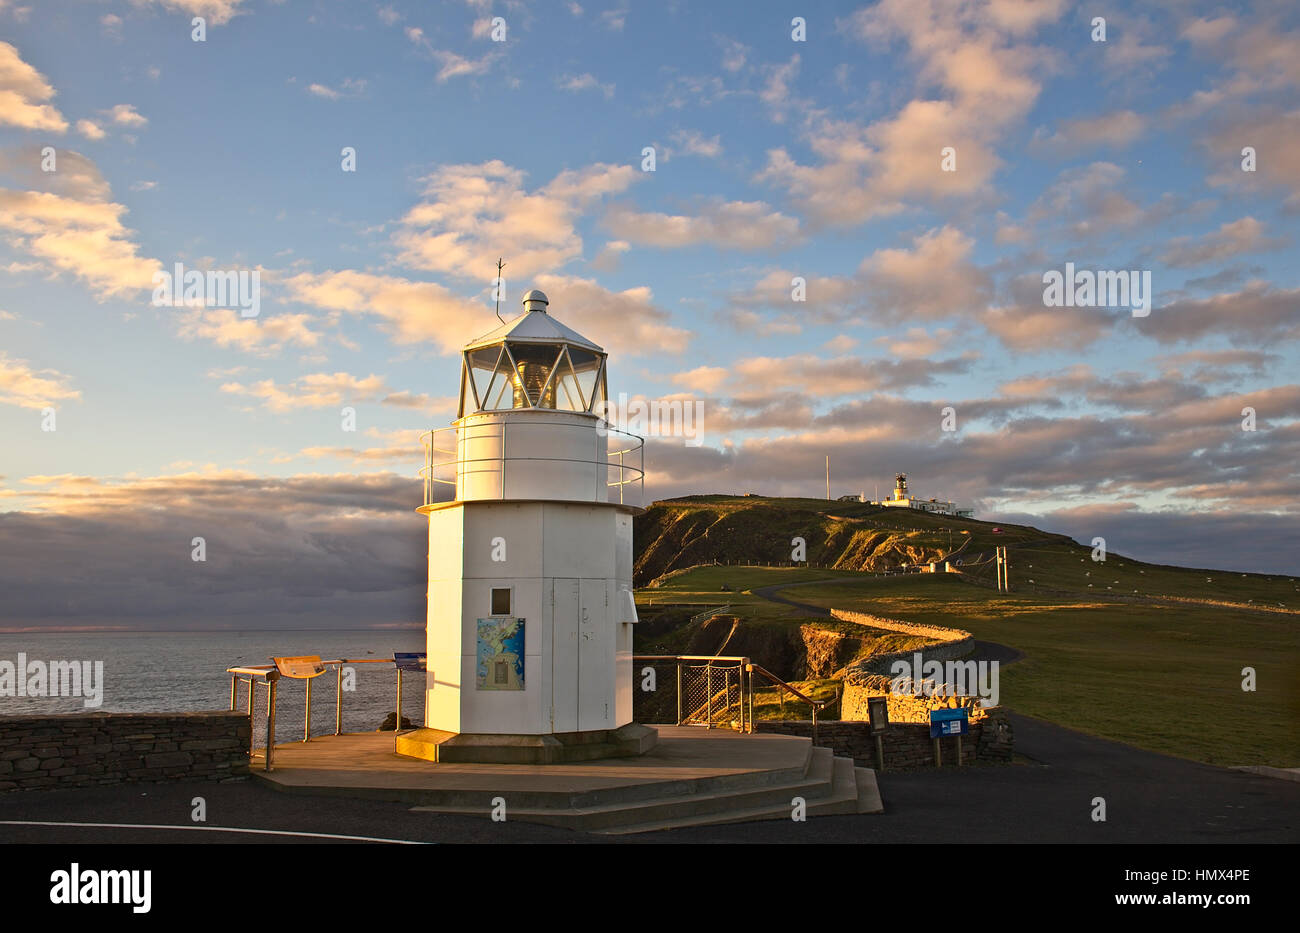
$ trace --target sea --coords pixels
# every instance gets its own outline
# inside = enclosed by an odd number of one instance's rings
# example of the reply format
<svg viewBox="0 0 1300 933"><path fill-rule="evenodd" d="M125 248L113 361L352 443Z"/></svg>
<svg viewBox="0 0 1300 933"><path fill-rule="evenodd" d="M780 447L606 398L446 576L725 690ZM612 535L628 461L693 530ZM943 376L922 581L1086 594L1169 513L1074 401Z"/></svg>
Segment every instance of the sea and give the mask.
<svg viewBox="0 0 1300 933"><path fill-rule="evenodd" d="M0 633L0 660L16 664L20 652L31 661L90 661L103 663L102 704L87 708L84 697L34 697L0 696L0 715L38 715L79 712L179 712L230 709L230 667L268 665L272 656L316 655L325 660L391 658L394 652L424 652L424 628L397 629L75 633ZM396 706L397 673L392 663L350 664L355 672L354 691L343 693L343 730L349 732L375 731ZM304 737L305 681L282 678L277 685L276 744ZM331 667L312 681L311 735L334 734L337 676ZM406 673L403 682L403 714L416 725L423 725L423 674ZM265 744L266 688L260 685L255 693L254 746ZM247 711L247 684L239 684L237 707Z"/></svg>

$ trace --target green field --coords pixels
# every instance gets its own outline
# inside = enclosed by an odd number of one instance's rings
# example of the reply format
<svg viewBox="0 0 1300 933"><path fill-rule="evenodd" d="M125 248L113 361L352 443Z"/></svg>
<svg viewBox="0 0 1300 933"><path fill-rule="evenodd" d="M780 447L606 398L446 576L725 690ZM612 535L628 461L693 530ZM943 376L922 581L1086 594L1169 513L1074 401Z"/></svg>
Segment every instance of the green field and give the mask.
<svg viewBox="0 0 1300 933"><path fill-rule="evenodd" d="M799 602L963 629L1023 652L1025 658L1001 669L1000 700L1016 711L1141 747L1219 765L1300 766L1300 578L1165 566L1140 562L1115 551L1094 562L1091 547L1039 529L846 502L761 497L699 496L657 503L637 523L638 569L646 579L680 567L719 561L785 564L793 534L807 538L807 559L836 569L704 565L669 578L660 587L639 589L637 603L650 611L667 603L728 605L744 626L767 634L750 645L777 644L774 629L809 624L795 608L753 594L758 587L820 581L784 590L780 595ZM875 572L933 560L953 552L962 560L961 578L943 574L878 576ZM1009 552L1011 593L997 593L992 554L1001 545ZM893 644L874 631L864 642L865 651L884 652ZM1256 670L1256 692L1241 690L1245 666ZM668 643L683 644L690 633L669 633ZM730 644L746 642L738 631ZM780 715L780 703L765 714ZM694 645L708 642L696 632Z"/></svg>
<svg viewBox="0 0 1300 933"><path fill-rule="evenodd" d="M1055 599L1033 594L1002 594L945 577L915 578L803 587L789 592L802 603L868 612L898 619L962 628L980 638L1022 650L1025 658L1000 670L1000 702L1012 709L1086 732L1161 752L1219 765L1268 764L1281 767L1300 767L1300 617L1213 606L1128 604L1098 599ZM1241 670L1249 665L1257 672L1257 692L1243 692Z"/></svg>
<svg viewBox="0 0 1300 933"><path fill-rule="evenodd" d="M636 596L638 607L667 603L696 603L705 606L730 605L738 609L743 607L762 617L787 616L791 609L747 592L762 587L857 576L868 577L872 575L841 571L775 567L712 566L698 568L671 578L658 587L638 589Z"/></svg>

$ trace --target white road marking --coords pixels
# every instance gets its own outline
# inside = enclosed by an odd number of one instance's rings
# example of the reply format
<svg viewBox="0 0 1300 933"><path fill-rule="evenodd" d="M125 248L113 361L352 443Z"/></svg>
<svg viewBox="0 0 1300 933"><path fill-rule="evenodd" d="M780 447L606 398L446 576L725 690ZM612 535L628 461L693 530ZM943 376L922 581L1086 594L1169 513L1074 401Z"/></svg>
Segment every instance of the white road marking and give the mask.
<svg viewBox="0 0 1300 933"><path fill-rule="evenodd" d="M160 824L135 824L0 820L0 825L132 829L192 830L268 835L303 837L382 843L420 845L425 843L416 841L375 837L320 833L212 826Z"/></svg>

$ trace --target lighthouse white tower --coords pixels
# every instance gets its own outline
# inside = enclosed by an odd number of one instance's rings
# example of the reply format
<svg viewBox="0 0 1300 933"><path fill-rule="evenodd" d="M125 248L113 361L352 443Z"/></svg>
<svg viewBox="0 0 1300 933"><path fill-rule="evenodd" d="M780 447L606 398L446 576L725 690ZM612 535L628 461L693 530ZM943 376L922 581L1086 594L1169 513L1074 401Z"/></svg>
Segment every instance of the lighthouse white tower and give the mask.
<svg viewBox="0 0 1300 933"><path fill-rule="evenodd" d="M397 752L438 761L545 762L641 753L653 745L655 731L632 724L632 627L638 621L632 594L632 517L641 510L642 440L610 428L601 417L607 397L605 351L548 314L548 297L534 289L523 296L523 314L463 348L458 419L450 427L426 434L425 505L429 523L426 728L398 736Z"/></svg>

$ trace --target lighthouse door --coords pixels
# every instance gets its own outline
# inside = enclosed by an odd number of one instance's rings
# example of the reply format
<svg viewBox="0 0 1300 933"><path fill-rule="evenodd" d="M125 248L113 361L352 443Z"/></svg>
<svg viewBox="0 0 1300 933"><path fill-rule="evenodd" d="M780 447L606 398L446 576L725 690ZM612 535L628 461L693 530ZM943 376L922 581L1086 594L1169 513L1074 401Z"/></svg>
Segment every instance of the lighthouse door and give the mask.
<svg viewBox="0 0 1300 933"><path fill-rule="evenodd" d="M612 728L615 716L613 688L615 667L614 632L609 622L608 581L582 579L581 584L581 611L579 623L579 730L586 731Z"/></svg>
<svg viewBox="0 0 1300 933"><path fill-rule="evenodd" d="M551 668L551 727L553 732L562 733L578 731L580 588L578 579L562 578L552 580L551 606L552 625Z"/></svg>

